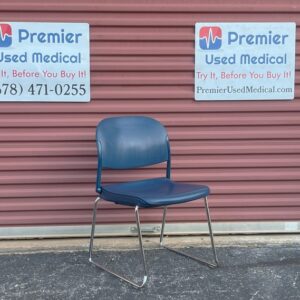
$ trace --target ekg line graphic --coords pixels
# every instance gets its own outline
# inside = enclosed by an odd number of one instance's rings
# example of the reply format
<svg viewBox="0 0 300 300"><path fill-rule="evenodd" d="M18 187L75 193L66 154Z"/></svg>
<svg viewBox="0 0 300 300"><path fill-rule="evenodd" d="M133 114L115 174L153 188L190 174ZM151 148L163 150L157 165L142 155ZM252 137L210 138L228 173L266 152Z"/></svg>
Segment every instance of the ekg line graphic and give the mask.
<svg viewBox="0 0 300 300"><path fill-rule="evenodd" d="M216 35L217 36L213 36L213 32L211 27L209 30L209 32L208 36L201 37L200 40L205 40L206 48L209 48L209 45L212 44L210 43L215 44L216 40L221 40L221 38Z"/></svg>
<svg viewBox="0 0 300 300"><path fill-rule="evenodd" d="M7 31L11 31L8 29L10 28L3 30L2 26L0 26L0 38L3 42L6 38L7 37L12 37L12 34L7 32Z"/></svg>

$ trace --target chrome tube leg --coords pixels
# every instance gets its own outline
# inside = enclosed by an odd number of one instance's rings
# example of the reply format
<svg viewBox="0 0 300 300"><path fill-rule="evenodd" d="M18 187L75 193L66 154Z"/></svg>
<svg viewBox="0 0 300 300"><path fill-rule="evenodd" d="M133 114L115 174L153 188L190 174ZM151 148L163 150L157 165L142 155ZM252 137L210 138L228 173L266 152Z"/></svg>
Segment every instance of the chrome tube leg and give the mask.
<svg viewBox="0 0 300 300"><path fill-rule="evenodd" d="M93 215L92 225L91 232L90 242L89 249L89 260L91 263L92 259L93 245L95 230L96 221L97 209L98 204L101 198L99 197L97 197L94 204Z"/></svg>
<svg viewBox="0 0 300 300"><path fill-rule="evenodd" d="M135 213L137 226L138 230L138 234L140 249L142 255L144 272L143 282L140 285L128 279L123 276L116 273L110 270L104 266L94 261L92 257L93 257L93 245L95 230L96 221L97 209L98 204L101 199L102 198L98 197L97 198L94 205L92 226L90 242L89 249L89 262L101 269L119 278L120 279L125 281L130 284L136 288L140 288L144 286L147 280L147 270L146 266L144 250L143 248L141 231L140 226L140 220L139 218L138 205L135 209Z"/></svg>
<svg viewBox="0 0 300 300"><path fill-rule="evenodd" d="M205 205L208 222L209 231L210 235L211 243L213 251L215 263L208 262L197 257L188 254L176 249L163 245L163 240L164 230L166 218L166 214L167 210L165 206L164 208L162 226L160 237L160 245L165 248L171 251L184 256L192 259L207 266L211 268L214 268L218 266L218 262L215 248L214 243L210 217L208 208L207 199L206 197L205 199Z"/></svg>
<svg viewBox="0 0 300 300"><path fill-rule="evenodd" d="M204 198L205 206L205 207L207 219L209 231L211 243L212 248L215 262L216 264L217 267L219 263L218 260L215 248L213 233L211 224L211 220L209 210L207 197Z"/></svg>
<svg viewBox="0 0 300 300"><path fill-rule="evenodd" d="M163 242L164 232L165 225L166 215L167 207L164 207L163 214L162 224L160 236L160 245L163 246Z"/></svg>
<svg viewBox="0 0 300 300"><path fill-rule="evenodd" d="M146 283L147 279L147 270L144 251L142 240L142 236L140 226L139 209L139 208L137 205L135 208L135 212L137 228L139 241L140 250L142 255L144 271L144 277L142 286L143 285Z"/></svg>

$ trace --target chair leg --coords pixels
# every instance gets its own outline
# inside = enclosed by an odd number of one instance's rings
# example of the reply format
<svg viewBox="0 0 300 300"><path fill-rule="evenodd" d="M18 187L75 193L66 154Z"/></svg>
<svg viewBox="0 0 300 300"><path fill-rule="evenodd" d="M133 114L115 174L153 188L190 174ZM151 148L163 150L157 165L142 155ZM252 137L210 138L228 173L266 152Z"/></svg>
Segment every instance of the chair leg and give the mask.
<svg viewBox="0 0 300 300"><path fill-rule="evenodd" d="M206 213L207 219L209 230L210 237L212 249L215 263L215 267L217 267L219 264L217 256L214 242L214 238L212 229L211 222L210 214L209 210L207 197L205 197L204 200Z"/></svg>
<svg viewBox="0 0 300 300"><path fill-rule="evenodd" d="M95 201L93 213L93 218L92 225L90 242L89 251L89 262L101 269L107 272L132 285L136 288L140 288L144 286L147 280L147 270L146 266L144 250L142 242L142 238L140 226L139 209L138 205L135 208L135 213L136 221L138 232L139 243L141 255L142 255L144 272L143 282L140 284L138 284L118 274L95 262L92 257L93 257L93 245L95 230L96 220L97 210L98 204L101 199L99 196Z"/></svg>
<svg viewBox="0 0 300 300"><path fill-rule="evenodd" d="M190 258L198 262L206 265L211 268L215 268L218 267L218 260L215 248L213 234L211 224L211 220L207 201L207 197L204 198L204 199L207 218L211 243L211 245L213 253L215 263L208 262L206 261L185 253L179 250L174 249L164 245L163 244L164 230L165 226L166 216L167 207L164 207L162 224L160 238L160 245L165 248L171 251L176 253Z"/></svg>

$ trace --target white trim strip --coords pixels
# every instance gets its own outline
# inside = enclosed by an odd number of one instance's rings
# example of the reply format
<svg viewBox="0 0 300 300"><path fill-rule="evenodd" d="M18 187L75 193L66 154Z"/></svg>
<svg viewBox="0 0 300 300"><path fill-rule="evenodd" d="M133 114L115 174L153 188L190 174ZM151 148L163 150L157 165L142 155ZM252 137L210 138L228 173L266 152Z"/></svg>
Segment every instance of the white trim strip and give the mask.
<svg viewBox="0 0 300 300"><path fill-rule="evenodd" d="M43 238L85 237L89 237L91 226L87 225L79 225L77 226L55 226L15 227L0 227L0 239L20 239ZM213 223L213 230L215 234L223 235L224 234L245 234L280 233L300 233L300 221L288 222L219 222ZM208 228L206 223L166 223L165 234L174 235L208 234ZM96 225L96 236L131 236L135 235L135 224L115 224L111 225ZM157 223L153 224L146 224L142 225L142 231L144 235L158 235L160 230L160 224Z"/></svg>

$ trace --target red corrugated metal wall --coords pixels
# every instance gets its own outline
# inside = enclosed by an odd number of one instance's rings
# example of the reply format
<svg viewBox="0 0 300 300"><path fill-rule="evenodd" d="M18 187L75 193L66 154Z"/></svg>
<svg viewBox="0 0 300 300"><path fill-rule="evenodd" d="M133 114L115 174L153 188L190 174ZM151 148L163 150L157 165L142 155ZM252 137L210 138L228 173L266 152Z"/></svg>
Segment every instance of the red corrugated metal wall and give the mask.
<svg viewBox="0 0 300 300"><path fill-rule="evenodd" d="M170 135L173 157L173 178L177 180L206 183L212 188L211 211L213 220L283 220L300 219L300 127L299 55L296 59L296 100L290 101L194 102L194 26L196 22L242 22L246 21L275 22L300 22L300 1L267 0L263 1L223 0L198 1L167 0L57 1L32 0L28 1L2 0L0 4L0 17L2 21L25 21L88 22L91 26L91 54L92 102L85 103L0 103L0 225L34 225L85 224L91 222L91 210L95 195L96 151L94 140L96 123L104 117L122 114L140 114L155 117L167 126ZM174 208L170 211L169 220L191 221L198 219L201 200ZM132 211L105 203L105 211L101 222L132 222ZM144 171L126 172L108 172L104 178L108 182L143 176ZM143 210L142 221L157 222L161 217L161 210ZM163 174L162 165L146 171L150 176ZM300 37L297 33L297 50Z"/></svg>

